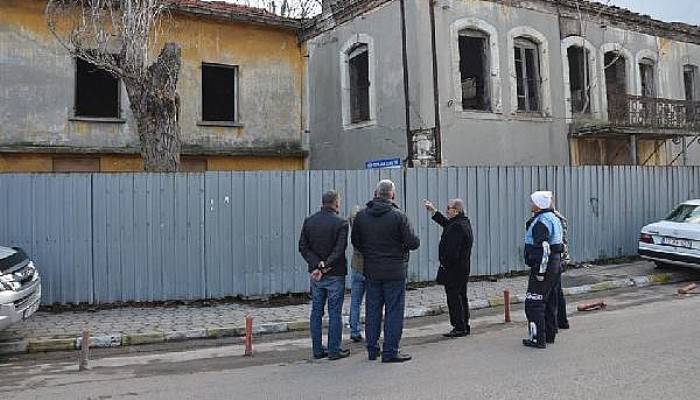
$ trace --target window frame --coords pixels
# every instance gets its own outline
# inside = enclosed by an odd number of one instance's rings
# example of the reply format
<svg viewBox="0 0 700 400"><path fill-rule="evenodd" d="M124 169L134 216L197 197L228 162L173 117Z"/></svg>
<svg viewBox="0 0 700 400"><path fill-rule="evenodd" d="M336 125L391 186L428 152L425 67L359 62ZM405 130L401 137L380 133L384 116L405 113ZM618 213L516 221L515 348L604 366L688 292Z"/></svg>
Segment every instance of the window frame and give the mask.
<svg viewBox="0 0 700 400"><path fill-rule="evenodd" d="M512 62L514 63L516 84L514 88L516 97L516 102L513 106L518 113L535 114L541 114L543 109L542 98L542 85L543 79L541 71L541 59L540 46L535 42L523 36L514 38L513 45L514 56ZM531 108L530 89L530 83L534 80L536 84L535 90L537 106L536 110ZM534 57L534 63L533 65L534 71L529 71L527 60L527 50L533 51ZM517 86L521 84L523 84L525 109L520 109L520 94ZM521 71L522 75L520 80L517 75L518 70L516 59L519 52L521 56Z"/></svg>
<svg viewBox="0 0 700 400"><path fill-rule="evenodd" d="M351 130L369 127L377 124L377 94L376 89L377 85L376 76L376 57L374 41L370 35L362 33L354 34L339 50L339 55L341 110L341 123L344 130ZM369 85L368 90L369 116L369 120L358 122L352 122L351 108L350 83L350 56L360 55L352 53L363 45L367 47L368 66L368 77Z"/></svg>
<svg viewBox="0 0 700 400"><path fill-rule="evenodd" d="M199 114L200 118L196 125L203 126L238 127L242 127L240 112L240 65L236 64L229 64L209 62L203 61L200 65L200 88L199 93L200 99ZM233 70L234 74L234 86L233 101L234 105L233 116L233 121L226 121L204 120L204 81L203 76L205 67L228 69Z"/></svg>
<svg viewBox="0 0 700 400"><path fill-rule="evenodd" d="M349 78L350 101L349 105L350 109L350 124L361 124L371 121L370 104L370 95L369 91L372 85L369 76L369 47L363 43L358 43L350 49L347 55ZM360 88L354 89L352 76L353 66L353 60L366 53L367 62L366 71L367 78L366 97L366 117L362 119L355 119L354 104L355 96L364 93ZM358 113L362 114L364 110L358 110ZM354 92L360 92L358 93L352 93Z"/></svg>
<svg viewBox="0 0 700 400"><path fill-rule="evenodd" d="M599 82L599 60L598 49L594 46L585 38L581 36L568 36L561 41L562 64L563 70L563 81L565 100L565 116L568 123L572 122L575 116L582 115L573 111L573 99L571 91L570 69L568 55L569 48L573 46L584 48L584 55L587 59L589 79L589 83L592 83L590 89L590 114L583 114L596 118L602 118L603 114L601 107L604 101L602 100L603 94L600 89L602 85Z"/></svg>
<svg viewBox="0 0 700 400"><path fill-rule="evenodd" d="M457 118L494 119L500 119L503 112L502 87L500 68L499 43L499 35L497 29L489 23L481 19L469 17L457 20L450 27L450 38L452 58L452 81L453 89L447 107L454 108ZM460 48L459 41L460 33L466 30L480 31L489 37L485 46L485 53L488 67L486 79L488 83L490 107L489 111L466 109L462 108L462 88L460 62Z"/></svg>

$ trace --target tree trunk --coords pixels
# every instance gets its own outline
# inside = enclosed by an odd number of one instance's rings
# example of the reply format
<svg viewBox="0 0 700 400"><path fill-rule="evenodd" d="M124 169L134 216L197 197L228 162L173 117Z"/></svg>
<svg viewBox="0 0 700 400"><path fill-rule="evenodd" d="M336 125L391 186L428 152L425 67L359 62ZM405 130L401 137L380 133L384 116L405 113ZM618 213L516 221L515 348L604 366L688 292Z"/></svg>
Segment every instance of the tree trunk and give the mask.
<svg viewBox="0 0 700 400"><path fill-rule="evenodd" d="M179 165L181 146L179 120L179 100L176 90L181 63L181 50L178 44L166 43L158 58L148 69L145 82L125 79L125 84L129 97L131 109L136 121L139 135L141 153L145 172L176 172Z"/></svg>

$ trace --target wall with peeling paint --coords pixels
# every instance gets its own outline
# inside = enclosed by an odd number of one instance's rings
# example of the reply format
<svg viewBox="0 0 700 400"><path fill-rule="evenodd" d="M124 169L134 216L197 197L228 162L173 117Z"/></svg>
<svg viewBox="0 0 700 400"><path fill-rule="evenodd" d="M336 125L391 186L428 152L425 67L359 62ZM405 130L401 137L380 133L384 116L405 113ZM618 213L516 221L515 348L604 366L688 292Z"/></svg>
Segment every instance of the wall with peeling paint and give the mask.
<svg viewBox="0 0 700 400"><path fill-rule="evenodd" d="M403 159L407 156L406 143L404 96L401 44L400 12L398 2L375 9L366 15L354 19L312 39L307 42L309 58L309 120L311 156L309 161L311 169L363 169L367 160L399 157ZM376 69L376 81L370 83L377 96L376 123L370 126L348 129L343 128L342 117L340 52L342 47L359 34L369 35L374 41L376 58L372 61Z"/></svg>
<svg viewBox="0 0 700 400"><path fill-rule="evenodd" d="M270 27L175 14L167 39L181 44L183 61L178 90L181 100L181 128L185 154L197 154L286 156L303 157L303 81L305 64L302 47L297 40L297 32L292 29ZM69 152L138 153L138 139L124 88L121 96L122 122L99 123L72 120L74 97L74 61L49 33L43 14L43 1L3 0L0 6L0 149L25 152L51 148L51 152ZM239 65L239 116L241 127L215 127L198 125L201 118L201 62Z"/></svg>
<svg viewBox="0 0 700 400"><path fill-rule="evenodd" d="M561 53L562 38L573 34L581 35L580 22L560 21L554 3L533 1L517 1L518 8L495 1L473 0L437 0L435 6L442 158L442 166L507 165L566 165L570 164L567 112L564 79L565 56ZM397 156L400 148L389 149L376 143L393 139L405 146L405 132L399 132L398 127L379 124L374 129L357 132L344 131L340 118L340 82L337 52L349 35L366 33L374 37L378 58L387 57L392 63L380 63L376 78L379 84L389 76L398 83L402 77L399 0L394 0L325 32L311 40L309 44L331 51L309 51L311 76L310 89L320 99L311 105L311 164L313 168L360 168L367 159ZM492 89L500 93L495 103L494 112L462 112L453 62L456 58L451 31L453 24L475 19L492 26L499 36L495 43L499 64ZM607 43L617 42L634 54L646 49L659 53L659 98L683 99L682 68L684 64L700 65L700 46L641 33L596 20L596 16L584 17L583 35L598 50ZM429 10L429 2L418 0L406 0L409 79L410 124L412 130L432 128L435 122ZM548 54L542 56L541 63L548 65L549 75L543 87L549 94L550 107L546 116L529 116L516 112L517 106L510 98L514 89L510 76L512 57L508 37L511 29L525 27L538 31L548 44ZM404 125L403 86L399 84L389 87L394 93L382 92L378 108L378 121L392 120ZM592 89L599 93L601 115L605 119L605 81L599 78ZM692 166L700 163L700 144L689 147L687 163ZM678 153L681 145L670 145L668 153ZM605 77L601 64L596 66L600 78ZM328 150L333 148L341 149L339 155Z"/></svg>

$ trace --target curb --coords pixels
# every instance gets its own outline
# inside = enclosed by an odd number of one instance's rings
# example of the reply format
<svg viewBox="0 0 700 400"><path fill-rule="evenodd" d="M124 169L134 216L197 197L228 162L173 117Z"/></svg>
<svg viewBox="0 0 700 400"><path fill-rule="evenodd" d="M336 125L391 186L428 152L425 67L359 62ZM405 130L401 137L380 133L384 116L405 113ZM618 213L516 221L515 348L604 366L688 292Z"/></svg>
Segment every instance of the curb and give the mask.
<svg viewBox="0 0 700 400"><path fill-rule="evenodd" d="M181 341L245 336L245 327L237 325L180 331L161 331L130 333L91 337L90 348L106 348ZM605 281L594 284L567 288L563 289L564 294L568 296L599 292L615 289L631 287L644 287L682 282L683 278L675 277L669 273L661 273L609 281ZM34 338L20 340L16 342L0 343L0 355L9 354L66 351L79 350L82 346L82 337L75 338ZM287 322L267 323L254 326L253 335L261 335L275 333L305 331L309 330L309 320L295 320ZM447 312L447 307L443 305L434 305L427 307L414 307L405 309L405 318L416 318L440 315ZM492 298L470 301L470 310L476 310L504 306L504 300L501 296ZM511 294L510 303L517 304L524 303L525 294ZM347 323L348 316L344 316L344 323Z"/></svg>

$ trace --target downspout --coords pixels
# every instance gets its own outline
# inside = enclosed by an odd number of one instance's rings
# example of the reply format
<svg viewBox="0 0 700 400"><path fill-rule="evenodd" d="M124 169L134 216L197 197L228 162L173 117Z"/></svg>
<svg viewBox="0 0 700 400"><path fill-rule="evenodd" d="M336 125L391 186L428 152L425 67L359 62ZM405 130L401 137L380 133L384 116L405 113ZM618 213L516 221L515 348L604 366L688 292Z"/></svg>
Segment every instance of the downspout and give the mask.
<svg viewBox="0 0 700 400"><path fill-rule="evenodd" d="M437 53L436 42L435 5L436 0L429 0L431 37L432 55L433 79L434 105L434 123L435 127L434 131L435 149L435 160L437 165L440 165L442 161L441 142L441 124L440 103Z"/></svg>
<svg viewBox="0 0 700 400"><path fill-rule="evenodd" d="M405 163L408 168L413 167L413 160L414 156L413 151L413 137L411 132L410 115L409 83L408 61L407 50L407 36L406 21L405 0L400 0L401 29L402 39L402 57L403 69L404 91L405 108L407 151L407 159Z"/></svg>

